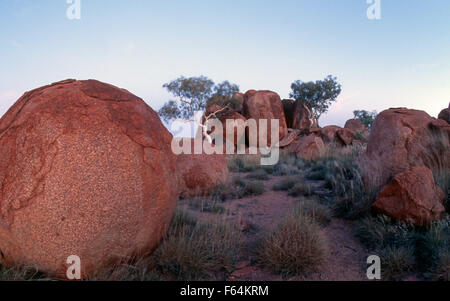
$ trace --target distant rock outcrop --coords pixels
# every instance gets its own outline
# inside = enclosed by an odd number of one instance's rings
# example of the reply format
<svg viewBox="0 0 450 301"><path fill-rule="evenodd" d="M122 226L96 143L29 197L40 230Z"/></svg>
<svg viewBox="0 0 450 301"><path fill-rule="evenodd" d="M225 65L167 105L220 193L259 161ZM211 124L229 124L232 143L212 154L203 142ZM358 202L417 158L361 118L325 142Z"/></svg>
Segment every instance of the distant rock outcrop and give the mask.
<svg viewBox="0 0 450 301"><path fill-rule="evenodd" d="M268 145L272 145L271 137L271 120L279 120L279 133L278 142L288 133L284 111L282 101L277 93L270 91L260 91L250 90L245 93L245 97L243 105L243 114L245 118L257 120L258 128L258 134L267 133L267 139ZM267 127L260 128L259 123L261 119L267 120Z"/></svg>
<svg viewBox="0 0 450 301"><path fill-rule="evenodd" d="M332 126L327 126L321 129L320 130L319 132L325 144L334 143L340 146L345 146L352 145L352 144L355 139L355 132L352 130L346 128L342 128L337 126L331 125Z"/></svg>
<svg viewBox="0 0 450 301"><path fill-rule="evenodd" d="M175 208L178 195L178 180L176 174L176 157L170 149L172 136L163 125L157 115L144 101L125 90L94 80L82 81L66 80L25 93L0 120L0 237L1 263L8 266L15 265L33 266L56 277L66 278L68 256L77 255L81 260L81 271L83 278L91 275L101 268L150 253L156 248L169 226Z"/></svg>

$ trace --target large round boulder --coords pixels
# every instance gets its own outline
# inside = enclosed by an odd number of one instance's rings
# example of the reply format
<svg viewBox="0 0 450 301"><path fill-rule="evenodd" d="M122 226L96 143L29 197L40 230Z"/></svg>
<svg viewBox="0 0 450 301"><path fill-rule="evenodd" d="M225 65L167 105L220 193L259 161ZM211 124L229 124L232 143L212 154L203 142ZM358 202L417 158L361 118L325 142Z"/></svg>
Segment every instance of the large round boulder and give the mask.
<svg viewBox="0 0 450 301"><path fill-rule="evenodd" d="M259 135L263 134L267 134L267 142L268 146L272 146L271 133L271 128L272 120L279 120L279 132L277 137L275 143L281 140L288 132L282 101L277 93L270 91L259 91L251 90L246 92L243 107L243 114L245 118L256 120L257 124L258 138L258 146L259 144ZM267 127L259 127L259 120L267 120Z"/></svg>
<svg viewBox="0 0 450 301"><path fill-rule="evenodd" d="M219 154L215 153L211 154L207 153L203 147L206 143L199 139L184 139L179 142L180 147L189 151L178 155L177 166L180 177L179 193L180 197L185 199L206 196L210 194L216 186L226 183L229 175L229 171L225 154ZM197 153L196 148L201 150ZM215 146L209 145L207 147L213 147Z"/></svg>
<svg viewBox="0 0 450 301"><path fill-rule="evenodd" d="M0 120L0 262L8 266L19 265L34 266L40 270L62 278L66 276L68 256L77 255L81 260L81 273L84 278L91 276L99 269L110 266L122 261L147 255L155 249L168 228L175 208L178 195L176 171L176 157L170 149L172 136L163 125L157 115L144 101L125 90L94 80L82 81L66 80L25 93Z"/></svg>
<svg viewBox="0 0 450 301"><path fill-rule="evenodd" d="M431 170L424 166L418 166L395 176L393 180L387 185L384 188L378 196L374 205L375 210L397 220L411 223L417 225L425 225L442 218L445 214L445 208L443 204L444 194L442 190L435 183Z"/></svg>
<svg viewBox="0 0 450 301"><path fill-rule="evenodd" d="M449 143L450 131L450 125L444 121L435 119L431 117L425 112L403 108L385 110L378 115L372 127L370 137L368 143L366 152L363 157L363 162L365 166L367 184L376 187L383 187L395 176L414 167L423 165L433 170L450 168L450 159L449 155L450 149Z"/></svg>

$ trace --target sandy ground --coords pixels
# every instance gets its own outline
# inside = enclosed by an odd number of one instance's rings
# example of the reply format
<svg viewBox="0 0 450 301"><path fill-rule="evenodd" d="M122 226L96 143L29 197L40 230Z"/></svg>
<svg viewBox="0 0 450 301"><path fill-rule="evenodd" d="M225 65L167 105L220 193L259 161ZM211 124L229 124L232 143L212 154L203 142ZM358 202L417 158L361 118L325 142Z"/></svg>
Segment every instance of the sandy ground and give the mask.
<svg viewBox="0 0 450 301"><path fill-rule="evenodd" d="M221 205L228 211L222 215L196 212L188 209L186 204L179 205L184 209L194 214L201 220L223 218L237 223L242 227L246 240L246 248L240 262L237 266L237 270L230 275L225 276L227 280L238 281L242 280L255 281L278 281L282 280L301 281L361 281L366 280L366 260L369 254L353 234L351 222L334 218L328 226L324 228L328 241L330 253L327 260L319 270L307 276L285 279L259 267L256 262L256 254L259 240L277 225L289 211L293 209L298 203L298 198L291 197L285 192L272 191L273 185L283 179L283 177L271 177L268 181L264 181L267 190L263 195L228 201ZM245 176L245 174L232 174L231 177L240 176Z"/></svg>

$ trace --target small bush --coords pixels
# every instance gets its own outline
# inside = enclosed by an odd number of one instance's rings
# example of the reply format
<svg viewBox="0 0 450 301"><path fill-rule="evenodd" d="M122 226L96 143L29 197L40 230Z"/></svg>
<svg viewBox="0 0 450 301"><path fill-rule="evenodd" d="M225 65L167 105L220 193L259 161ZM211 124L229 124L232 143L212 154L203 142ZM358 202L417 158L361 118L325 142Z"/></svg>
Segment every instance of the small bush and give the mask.
<svg viewBox="0 0 450 301"><path fill-rule="evenodd" d="M315 200L301 200L298 209L293 213L296 215L305 215L310 217L319 224L323 226L327 226L331 221L332 216L331 211L328 207L320 204Z"/></svg>
<svg viewBox="0 0 450 301"><path fill-rule="evenodd" d="M234 226L220 222L210 222L208 223L198 223L194 226L190 225L184 225L172 226L168 234L159 247L154 253L152 257L156 267L163 275L170 275L179 280L185 281L200 280L212 277L216 273L222 270L228 271L232 270L236 261L240 254L243 244L243 240L242 233L235 228Z"/></svg>
<svg viewBox="0 0 450 301"><path fill-rule="evenodd" d="M306 183L296 183L289 191L289 195L294 197L305 196L311 196L313 190L311 185Z"/></svg>
<svg viewBox="0 0 450 301"><path fill-rule="evenodd" d="M287 216L283 222L271 233L262 241L262 248L258 257L260 264L273 272L278 273L284 276L297 275L303 275L313 271L319 267L325 261L328 251L327 245L324 234L317 223L309 217L305 215L294 215L292 214Z"/></svg>

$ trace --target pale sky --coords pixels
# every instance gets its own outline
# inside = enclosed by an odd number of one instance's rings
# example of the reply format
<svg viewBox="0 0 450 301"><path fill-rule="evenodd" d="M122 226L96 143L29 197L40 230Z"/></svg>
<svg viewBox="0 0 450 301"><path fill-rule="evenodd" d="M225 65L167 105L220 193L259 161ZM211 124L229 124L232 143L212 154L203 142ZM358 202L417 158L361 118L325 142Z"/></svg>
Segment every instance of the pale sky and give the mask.
<svg viewBox="0 0 450 301"><path fill-rule="evenodd" d="M26 91L67 78L101 80L127 89L145 100L156 111L171 97L162 88L163 84L182 75L187 76L205 75L217 82L228 80L239 85L242 91L253 89L266 89L275 91L283 98L288 98L291 83L299 79L305 81L322 79L329 74L336 75L344 87L338 101L321 120L321 125L334 124L343 125L356 109L381 111L390 107L406 107L424 110L435 117L450 101L450 0L381 0L381 20L369 20L365 12L369 6L365 0L176 0L161 1L141 0L81 0L81 20L69 20L65 14L69 4L64 0L0 0L0 116Z"/></svg>

